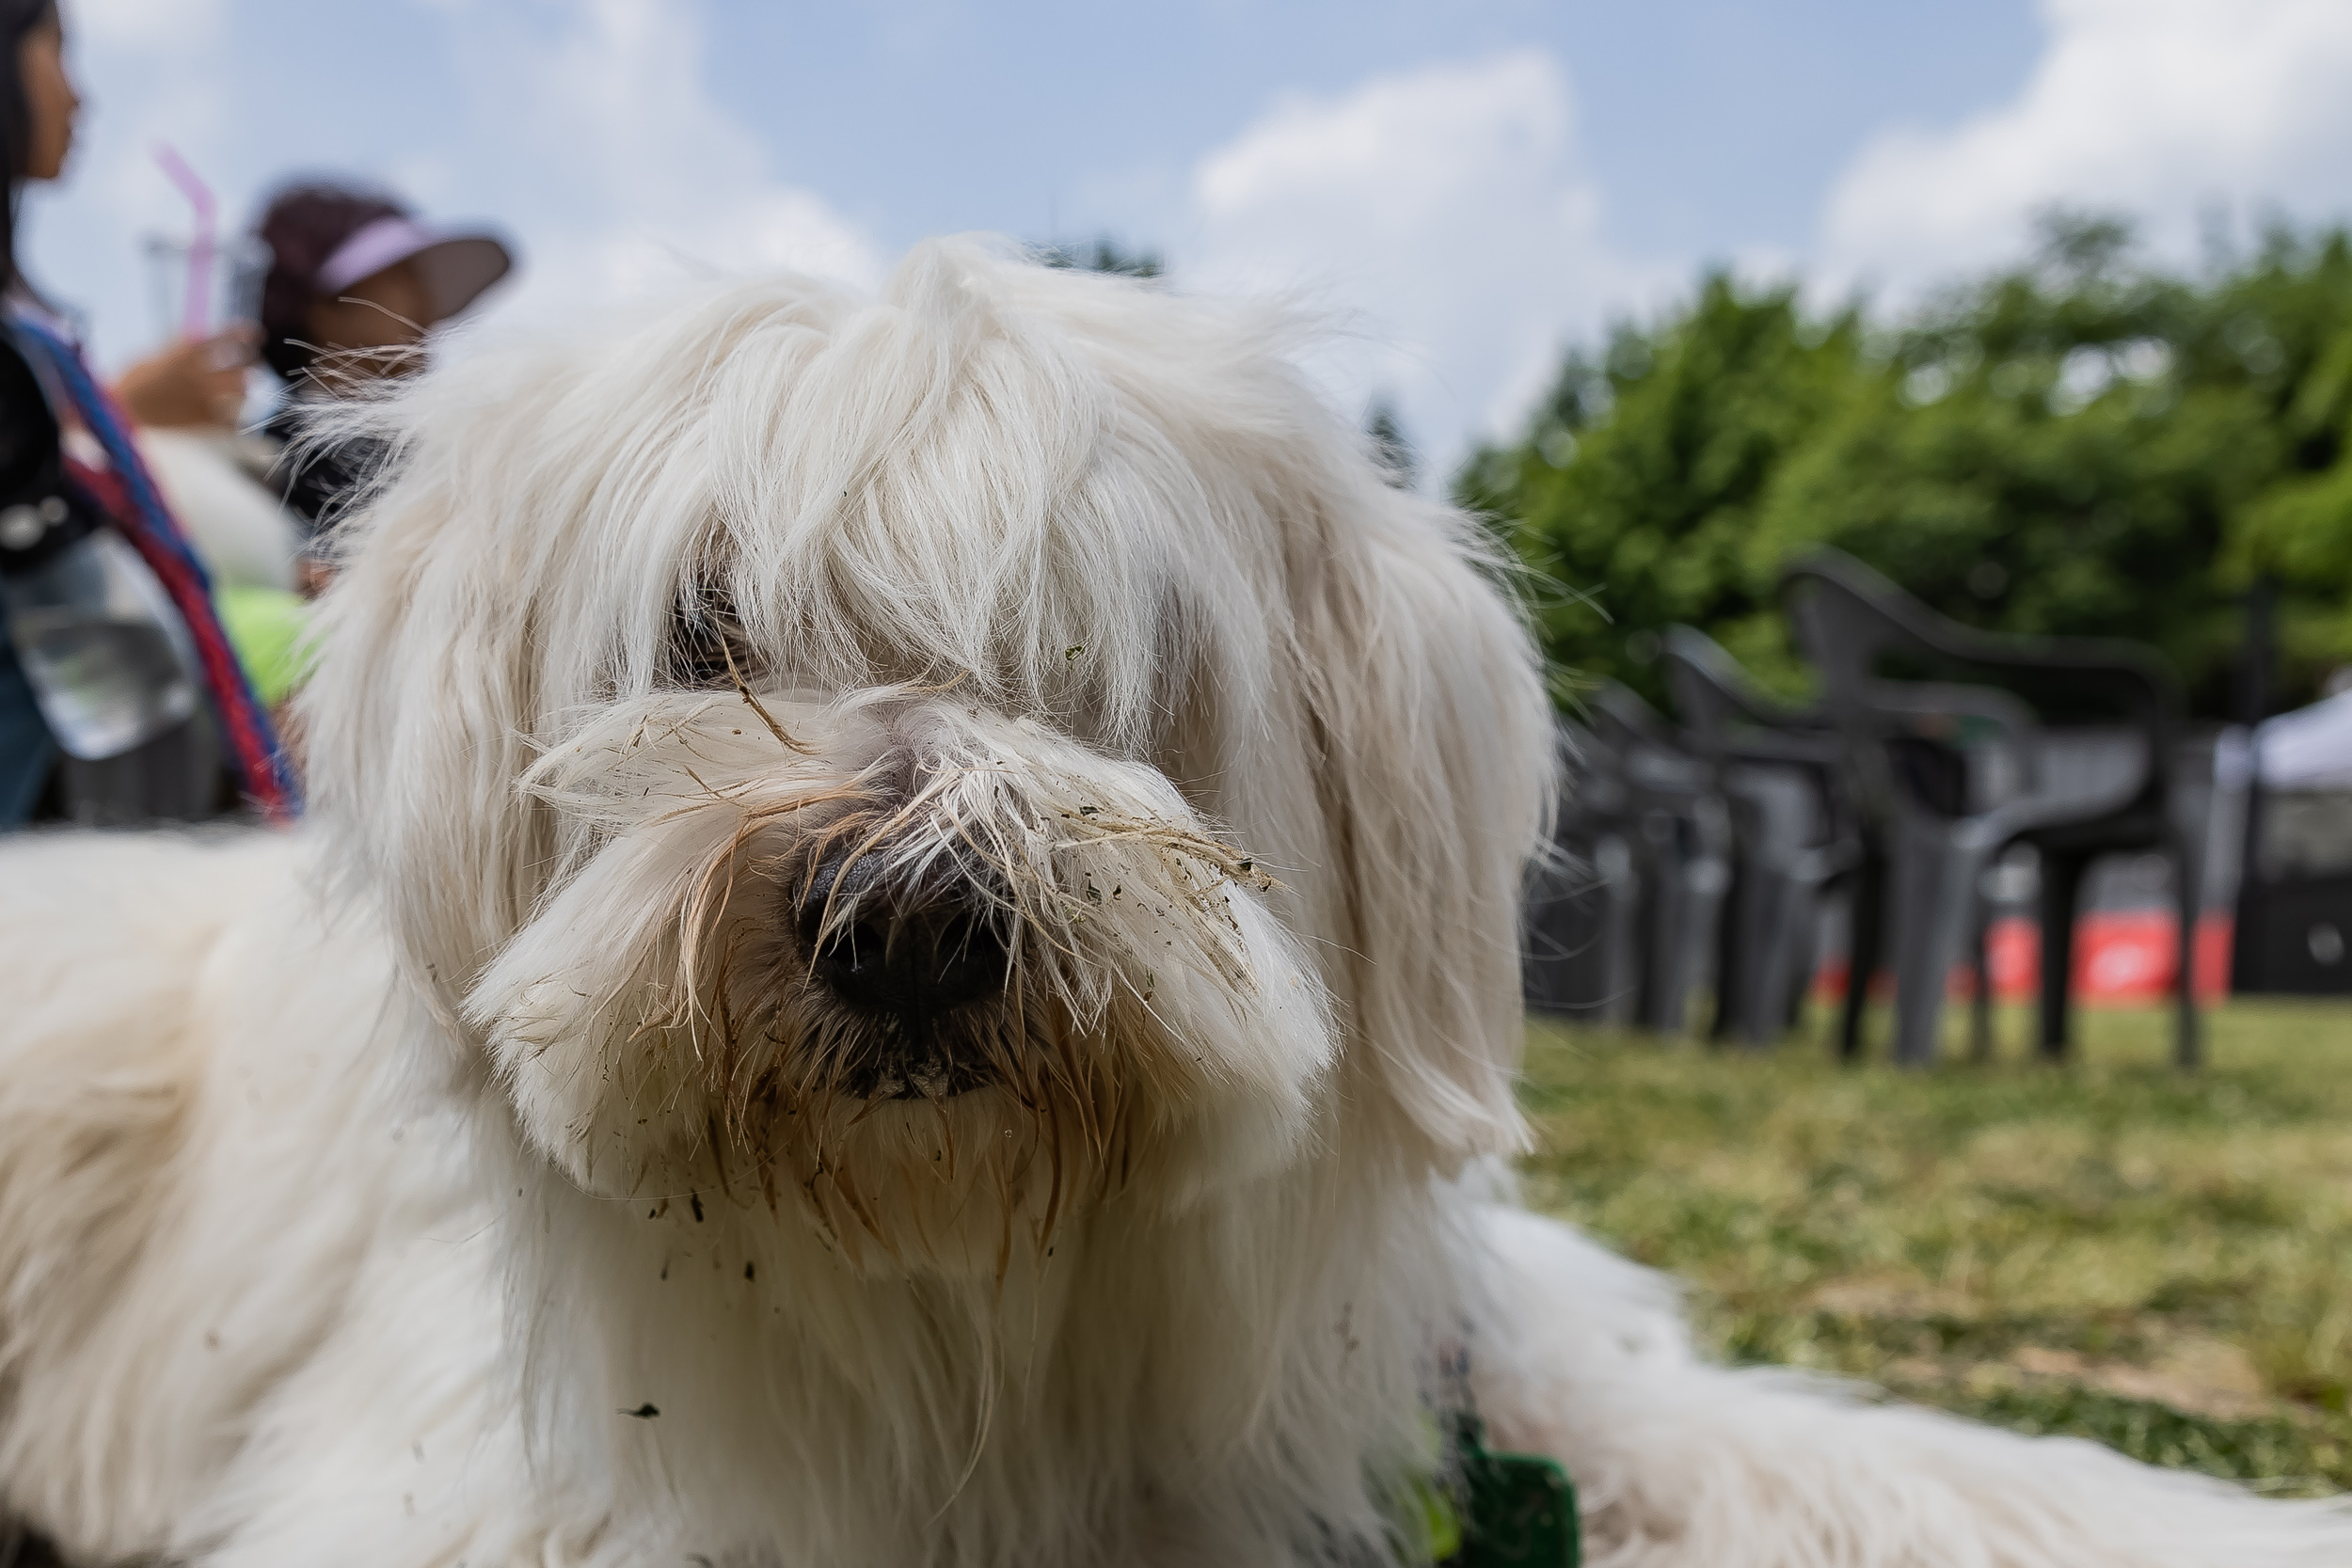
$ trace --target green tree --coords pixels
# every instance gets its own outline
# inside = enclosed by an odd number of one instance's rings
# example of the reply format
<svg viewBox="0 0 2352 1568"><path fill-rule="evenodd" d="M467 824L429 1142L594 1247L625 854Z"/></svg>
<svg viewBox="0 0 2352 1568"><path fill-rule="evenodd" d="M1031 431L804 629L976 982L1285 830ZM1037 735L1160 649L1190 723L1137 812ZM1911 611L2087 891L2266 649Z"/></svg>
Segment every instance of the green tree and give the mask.
<svg viewBox="0 0 2352 1568"><path fill-rule="evenodd" d="M1863 558L1949 616L1997 630L2137 637L2169 657L2203 712L2224 712L2242 640L2244 591L2260 577L2283 589L2281 701L2305 700L2327 669L2352 660L2352 248L2342 234L2268 236L2255 253L2187 277L2137 264L2128 229L2112 219L2057 213L2029 261L1947 293L1896 326L1869 327L1853 309L1809 318L1788 290L1743 292L1720 274L1706 277L1691 303L1649 327L1619 327L1599 360L1571 352L1557 388L1518 443L1476 453L1456 480L1457 498L1492 515L1528 566L1562 584L1539 612L1550 656L1588 679L1617 675L1656 697L1658 682L1643 662L1660 628L1679 619L1708 628L1769 682L1803 684L1773 597L1779 569L1798 551L1829 543Z"/></svg>
<svg viewBox="0 0 2352 1568"><path fill-rule="evenodd" d="M1748 293L1720 272L1705 277L1693 304L1654 326L1619 325L1598 360L1572 353L1525 441L1472 454L1455 489L1460 502L1502 519L1514 549L1550 591L1537 594L1539 623L1550 657L1580 679L1622 678L1656 700L1663 695L1654 659L1657 629L1678 621L1726 628L1743 654L1756 652L1741 630L1769 613L1770 583L1757 580L1751 546L1772 478L1852 395L1861 337L1852 314L1808 322L1789 288Z"/></svg>
<svg viewBox="0 0 2352 1568"><path fill-rule="evenodd" d="M2010 632L2127 636L2157 644L2207 707L2221 704L2239 635L2238 591L2217 568L2230 519L2278 466L2276 430L2242 384L2196 373L2190 353L2207 313L2194 289L2124 267L2121 238L2111 224L2056 220L2035 261L1947 298L1890 342L1832 421L1777 474L1749 562L1760 582L1801 548L1827 542L1876 565L1944 614Z"/></svg>
<svg viewBox="0 0 2352 1568"><path fill-rule="evenodd" d="M1116 274L1144 278L1159 277L1164 272L1163 258L1151 249L1132 249L1105 234L1089 244L1050 243L1030 247L1038 261L1049 267Z"/></svg>
<svg viewBox="0 0 2352 1568"><path fill-rule="evenodd" d="M1390 477L1390 483L1401 488L1411 489L1418 481L1419 460L1391 403L1384 396L1375 398L1368 409L1365 427L1375 455Z"/></svg>
<svg viewBox="0 0 2352 1568"><path fill-rule="evenodd" d="M2279 463L2268 483L2240 511L2222 565L2232 583L2265 576L2281 588L2281 651L2286 690L2301 696L2330 669L2352 662L2352 243L2339 230L2305 240L2281 232L2220 292L2196 352L2217 376L2234 375L2267 413L2279 446Z"/></svg>

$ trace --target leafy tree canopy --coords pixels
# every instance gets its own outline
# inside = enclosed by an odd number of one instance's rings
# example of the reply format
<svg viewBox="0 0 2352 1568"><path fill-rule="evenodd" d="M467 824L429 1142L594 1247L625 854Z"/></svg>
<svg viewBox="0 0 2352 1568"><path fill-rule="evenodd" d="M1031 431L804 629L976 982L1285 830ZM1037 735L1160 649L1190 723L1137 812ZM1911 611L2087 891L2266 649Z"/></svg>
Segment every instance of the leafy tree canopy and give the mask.
<svg viewBox="0 0 2352 1568"><path fill-rule="evenodd" d="M1900 324L1873 325L1858 308L1808 311L1792 288L1745 289L1721 272L1704 277L1693 299L1653 323L1619 325L1598 356L1574 351L1519 442L1476 452L1455 479L1457 499L1491 515L1549 591L1537 617L1550 657L1583 680L1615 676L1658 698L1657 632L1678 620L1707 627L1767 680L1794 690L1804 683L1775 603L1782 564L1819 543L1850 550L1953 618L1998 630L2134 636L2169 657L2202 712L2225 711L2248 584L2266 576L2282 590L2282 700L2307 701L2324 673L2352 657L2352 246L2342 232L2270 235L2251 256L2217 261L2195 277L2137 262L2128 228L2111 219L2053 214L2027 262L1948 292Z"/></svg>
<svg viewBox="0 0 2352 1568"><path fill-rule="evenodd" d="M1163 259L1156 251L1141 248L1130 248L1106 234L1089 244L1050 243L1032 247L1033 255L1044 265L1055 268L1108 273L1144 278L1159 277L1164 272Z"/></svg>
<svg viewBox="0 0 2352 1568"><path fill-rule="evenodd" d="M1387 472L1391 483L1403 488L1412 488L1417 482L1419 473L1419 457L1404 430L1393 405L1384 395L1374 400L1367 409L1365 428L1374 455Z"/></svg>

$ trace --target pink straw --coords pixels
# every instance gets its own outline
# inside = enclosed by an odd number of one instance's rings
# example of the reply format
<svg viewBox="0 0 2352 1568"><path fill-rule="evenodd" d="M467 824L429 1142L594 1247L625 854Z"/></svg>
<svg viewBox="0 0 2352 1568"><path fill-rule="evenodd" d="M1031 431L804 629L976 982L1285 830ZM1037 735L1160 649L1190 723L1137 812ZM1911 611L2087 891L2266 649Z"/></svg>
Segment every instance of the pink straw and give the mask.
<svg viewBox="0 0 2352 1568"><path fill-rule="evenodd" d="M216 203L212 190L170 144L158 142L153 152L159 164L190 202L194 212L194 226L189 250L186 292L182 330L183 338L194 341L209 335L208 309L216 241Z"/></svg>

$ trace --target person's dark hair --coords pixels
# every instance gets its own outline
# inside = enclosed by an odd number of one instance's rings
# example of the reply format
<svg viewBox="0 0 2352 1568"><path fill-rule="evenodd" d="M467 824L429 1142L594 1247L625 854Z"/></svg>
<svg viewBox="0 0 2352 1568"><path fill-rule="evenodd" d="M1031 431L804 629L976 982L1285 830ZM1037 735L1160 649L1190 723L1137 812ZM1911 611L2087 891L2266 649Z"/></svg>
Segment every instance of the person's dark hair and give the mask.
<svg viewBox="0 0 2352 1568"><path fill-rule="evenodd" d="M382 193L327 182L307 181L281 189L271 199L258 226L258 236L270 249L272 261L264 281L260 312L262 335L262 356L274 372L290 384L304 374L311 363L314 350L306 341L309 309L320 297L315 280L320 269L347 239L360 229L382 218L409 216L405 207Z"/></svg>
<svg viewBox="0 0 2352 1568"><path fill-rule="evenodd" d="M14 247L20 199L34 135L20 56L24 37L56 15L56 0L0 0L0 160L4 160L8 182L5 202L0 202L0 291L23 285Z"/></svg>

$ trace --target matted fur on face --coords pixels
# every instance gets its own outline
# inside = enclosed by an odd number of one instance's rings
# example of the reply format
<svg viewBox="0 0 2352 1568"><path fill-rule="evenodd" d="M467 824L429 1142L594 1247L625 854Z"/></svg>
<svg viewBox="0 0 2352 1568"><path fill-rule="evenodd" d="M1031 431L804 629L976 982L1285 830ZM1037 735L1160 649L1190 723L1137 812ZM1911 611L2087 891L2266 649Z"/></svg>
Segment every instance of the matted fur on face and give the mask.
<svg viewBox="0 0 2352 1568"><path fill-rule="evenodd" d="M1330 1034L1313 968L1261 902L1274 879L1202 827L1181 795L1153 769L1100 756L1041 725L900 687L825 702L683 693L612 709L542 759L527 784L579 828L576 865L477 984L466 1003L534 1140L587 1190L616 1196L691 1186L704 1172L791 1200L853 1258L872 1247L1003 1270L1013 1243L1045 1245L1066 1206L1132 1185L1157 1206L1181 1210L1206 1184L1261 1174L1304 1136L1309 1086L1329 1062Z"/></svg>
<svg viewBox="0 0 2352 1568"><path fill-rule="evenodd" d="M1515 895L1546 785L1545 715L1532 657L1451 513L1389 487L1285 361L1279 322L1109 279L1052 273L954 241L917 250L877 303L799 279L739 287L562 361L509 355L389 407L397 479L360 526L328 610L330 660L304 701L320 806L389 908L405 958L503 1089L529 1144L588 1192L615 1198L718 1183L787 1212L862 1268L994 1275L1113 1192L1169 1214L1374 1126L1422 1171L1514 1143Z"/></svg>

